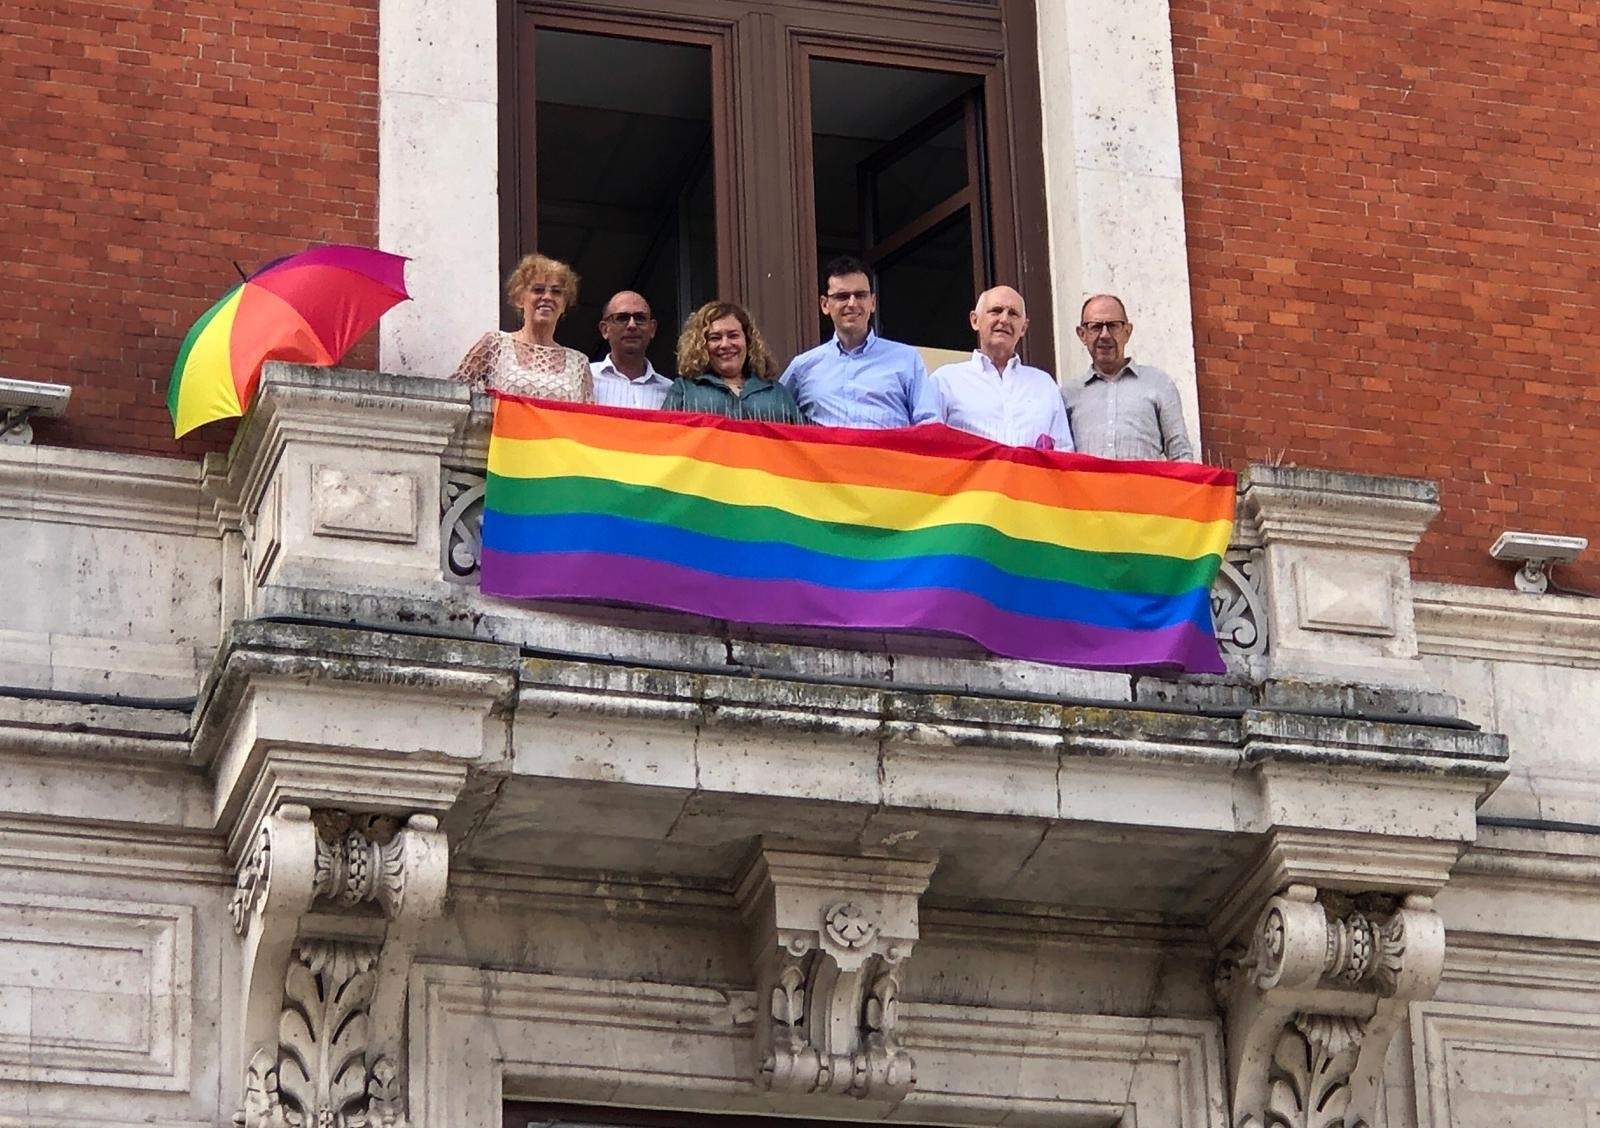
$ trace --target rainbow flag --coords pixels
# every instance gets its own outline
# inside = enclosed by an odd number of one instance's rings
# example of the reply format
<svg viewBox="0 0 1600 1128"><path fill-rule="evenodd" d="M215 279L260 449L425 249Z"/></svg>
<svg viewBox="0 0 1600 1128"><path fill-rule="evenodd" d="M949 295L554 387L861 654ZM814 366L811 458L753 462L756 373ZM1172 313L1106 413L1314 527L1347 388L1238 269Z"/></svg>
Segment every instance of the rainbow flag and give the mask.
<svg viewBox="0 0 1600 1128"><path fill-rule="evenodd" d="M1005 446L942 426L877 431L785 425L502 397L498 400L488 458L481 575L482 591L494 596L623 602L748 623L965 635L996 655L1081 667L1222 672L1208 596L1231 533L1236 492L1233 472L1195 464L1127 462Z"/></svg>

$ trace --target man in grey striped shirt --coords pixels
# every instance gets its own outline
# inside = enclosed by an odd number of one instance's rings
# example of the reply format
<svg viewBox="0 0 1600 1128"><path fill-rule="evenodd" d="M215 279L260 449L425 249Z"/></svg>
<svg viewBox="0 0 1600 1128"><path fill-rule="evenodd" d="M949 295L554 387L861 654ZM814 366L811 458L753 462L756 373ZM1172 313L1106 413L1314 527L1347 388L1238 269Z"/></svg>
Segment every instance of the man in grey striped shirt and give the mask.
<svg viewBox="0 0 1600 1128"><path fill-rule="evenodd" d="M1109 294L1092 295L1082 306L1077 334L1090 356L1091 365L1085 374L1064 380L1062 391L1077 452L1118 459L1193 461L1194 452L1187 434L1178 393L1170 376L1153 366L1132 364L1125 351L1134 327L1120 298Z"/></svg>

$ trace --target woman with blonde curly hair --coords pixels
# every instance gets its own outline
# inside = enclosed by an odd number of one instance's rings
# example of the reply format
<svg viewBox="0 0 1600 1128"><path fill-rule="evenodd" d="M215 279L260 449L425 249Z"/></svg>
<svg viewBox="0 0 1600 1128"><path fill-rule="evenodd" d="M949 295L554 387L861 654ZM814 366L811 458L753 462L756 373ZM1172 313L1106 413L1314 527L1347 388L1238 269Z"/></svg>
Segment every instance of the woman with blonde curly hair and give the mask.
<svg viewBox="0 0 1600 1128"><path fill-rule="evenodd" d="M557 323L577 299L579 277L568 264L540 254L528 254L520 260L507 282L505 291L508 304L522 313L523 325L515 332L490 331L474 343L452 376L475 390L577 402L594 402L592 374L586 357L580 352L555 344L554 333Z"/></svg>
<svg viewBox="0 0 1600 1128"><path fill-rule="evenodd" d="M668 392L662 409L723 415L732 418L782 423L807 423L791 392L773 380L777 367L747 310L734 302L712 301L697 309L685 323L677 347L678 378Z"/></svg>

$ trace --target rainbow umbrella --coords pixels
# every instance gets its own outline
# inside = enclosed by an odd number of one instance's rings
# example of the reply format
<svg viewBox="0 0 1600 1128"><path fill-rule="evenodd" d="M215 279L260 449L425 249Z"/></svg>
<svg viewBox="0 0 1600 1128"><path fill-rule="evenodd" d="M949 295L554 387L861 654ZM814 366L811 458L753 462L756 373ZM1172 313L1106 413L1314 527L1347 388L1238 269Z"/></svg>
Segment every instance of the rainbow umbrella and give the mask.
<svg viewBox="0 0 1600 1128"><path fill-rule="evenodd" d="M405 257L353 245L324 245L273 261L241 282L198 319L185 338L173 368L167 399L177 438L209 421L240 416L255 394L264 362L273 359L332 366L390 307L409 298L404 282Z"/></svg>

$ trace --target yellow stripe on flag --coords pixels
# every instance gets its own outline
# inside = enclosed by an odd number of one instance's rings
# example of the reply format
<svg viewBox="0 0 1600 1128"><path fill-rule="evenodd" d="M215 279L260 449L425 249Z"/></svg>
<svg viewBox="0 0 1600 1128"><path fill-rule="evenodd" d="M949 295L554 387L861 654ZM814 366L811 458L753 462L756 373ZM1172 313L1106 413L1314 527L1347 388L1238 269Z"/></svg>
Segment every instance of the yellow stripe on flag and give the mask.
<svg viewBox="0 0 1600 1128"><path fill-rule="evenodd" d="M580 476L661 489L733 505L773 507L811 520L902 530L922 529L951 524L984 524L1012 537L1089 552L1140 553L1190 559L1226 551L1233 523L1228 520L1201 522L1168 516L1060 508L976 490L944 495L873 486L814 482L786 477L759 469L730 467L679 456L630 453L592 447L567 439L518 440L495 436L489 449L488 470L504 478L521 479Z"/></svg>

